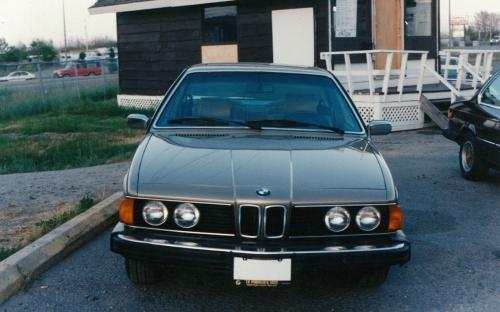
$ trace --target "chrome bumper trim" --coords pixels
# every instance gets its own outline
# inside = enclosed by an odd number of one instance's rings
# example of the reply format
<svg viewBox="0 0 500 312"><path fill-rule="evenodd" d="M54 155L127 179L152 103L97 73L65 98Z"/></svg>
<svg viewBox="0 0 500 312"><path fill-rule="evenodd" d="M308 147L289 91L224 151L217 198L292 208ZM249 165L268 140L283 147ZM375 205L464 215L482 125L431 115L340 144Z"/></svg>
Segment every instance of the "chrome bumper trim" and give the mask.
<svg viewBox="0 0 500 312"><path fill-rule="evenodd" d="M283 248L281 251L267 251L263 248L255 248L259 250L248 250L237 248L232 249L226 248L219 248L202 246L195 242L183 241L173 241L173 242L163 239L142 239L134 237L130 235L121 234L117 234L118 238L126 242L173 248L201 251L208 251L234 254L251 255L289 256L300 254L335 254L352 253L381 252L396 251L405 247L405 243L401 242L396 242L392 245L383 246L363 245L353 247L349 247L338 245L327 246L320 250L287 250Z"/></svg>

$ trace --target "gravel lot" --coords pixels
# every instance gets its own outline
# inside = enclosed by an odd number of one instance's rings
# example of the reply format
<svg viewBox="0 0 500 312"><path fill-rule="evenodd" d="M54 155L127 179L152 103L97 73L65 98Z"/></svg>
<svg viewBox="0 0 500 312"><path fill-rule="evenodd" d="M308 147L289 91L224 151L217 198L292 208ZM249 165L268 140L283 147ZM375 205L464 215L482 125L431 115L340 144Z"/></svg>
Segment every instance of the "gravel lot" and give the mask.
<svg viewBox="0 0 500 312"><path fill-rule="evenodd" d="M136 287L129 283L125 275L122 258L109 251L109 231L92 241L51 269L24 291L19 293L0 307L0 311L35 311L39 310L62 311L106 311L110 310L131 311L218 311L222 310L241 311L269 310L306 311L498 311L500 304L500 205L500 175L497 171L486 181L474 183L461 179L458 166L458 146L442 137L437 131L426 131L397 133L376 139L395 177L406 216L406 232L413 245L412 261L406 266L393 268L385 285L375 289L362 289L347 287L338 281L335 276L303 276L291 286L274 289L254 289L233 287L231 276L186 270L171 272L167 281L150 287Z"/></svg>
<svg viewBox="0 0 500 312"><path fill-rule="evenodd" d="M11 247L24 246L32 240L37 237L37 228L35 224L41 220L46 219L75 207L83 196L88 195L98 200L108 196L113 193L122 189L122 179L128 168L128 163L115 164L69 170L0 175L0 247Z"/></svg>

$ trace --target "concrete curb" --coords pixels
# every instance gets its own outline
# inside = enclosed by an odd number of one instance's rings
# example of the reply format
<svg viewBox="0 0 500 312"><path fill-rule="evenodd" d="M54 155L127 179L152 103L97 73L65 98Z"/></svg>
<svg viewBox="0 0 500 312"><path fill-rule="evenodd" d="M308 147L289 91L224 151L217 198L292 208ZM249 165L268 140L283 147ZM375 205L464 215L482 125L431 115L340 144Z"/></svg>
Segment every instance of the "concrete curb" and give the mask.
<svg viewBox="0 0 500 312"><path fill-rule="evenodd" d="M0 304L20 289L31 280L43 272L55 263L116 221L116 217L118 210L118 204L123 195L120 191L112 195L91 208L38 239L9 257L0 263Z"/></svg>

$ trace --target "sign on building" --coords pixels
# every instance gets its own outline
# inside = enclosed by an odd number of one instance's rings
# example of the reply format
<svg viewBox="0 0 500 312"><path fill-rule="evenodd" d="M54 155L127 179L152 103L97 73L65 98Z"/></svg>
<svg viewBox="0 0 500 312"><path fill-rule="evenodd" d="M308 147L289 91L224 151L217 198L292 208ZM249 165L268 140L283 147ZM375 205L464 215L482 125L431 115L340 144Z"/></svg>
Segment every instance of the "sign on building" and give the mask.
<svg viewBox="0 0 500 312"><path fill-rule="evenodd" d="M335 36L339 38L348 37L357 37L357 0L337 0L335 9Z"/></svg>

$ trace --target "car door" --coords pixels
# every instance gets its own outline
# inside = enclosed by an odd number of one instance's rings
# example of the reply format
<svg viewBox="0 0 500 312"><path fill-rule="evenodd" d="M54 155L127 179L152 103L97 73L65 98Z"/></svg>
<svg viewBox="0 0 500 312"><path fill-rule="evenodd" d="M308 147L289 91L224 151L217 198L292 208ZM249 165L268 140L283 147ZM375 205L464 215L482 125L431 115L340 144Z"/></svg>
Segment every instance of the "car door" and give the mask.
<svg viewBox="0 0 500 312"><path fill-rule="evenodd" d="M486 152L486 158L492 162L500 165L500 72L494 76L481 92L478 98L478 123L476 123L478 139L483 142Z"/></svg>
<svg viewBox="0 0 500 312"><path fill-rule="evenodd" d="M12 81L16 81L20 80L20 72L14 72L11 77L10 80Z"/></svg>
<svg viewBox="0 0 500 312"><path fill-rule="evenodd" d="M19 80L22 80L23 81L28 79L28 73L26 72L19 72Z"/></svg>

